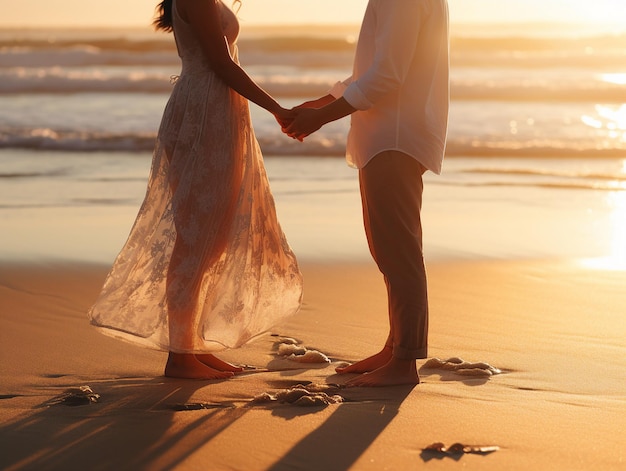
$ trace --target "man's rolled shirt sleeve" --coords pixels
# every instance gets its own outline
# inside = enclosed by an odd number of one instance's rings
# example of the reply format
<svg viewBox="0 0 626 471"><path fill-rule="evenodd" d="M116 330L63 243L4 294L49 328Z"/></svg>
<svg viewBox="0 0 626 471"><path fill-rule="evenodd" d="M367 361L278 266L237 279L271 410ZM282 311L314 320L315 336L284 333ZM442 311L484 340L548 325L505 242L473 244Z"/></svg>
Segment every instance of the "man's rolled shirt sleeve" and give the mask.
<svg viewBox="0 0 626 471"><path fill-rule="evenodd" d="M343 81L336 82L331 88L328 93L336 99L341 98L348 87L352 81L352 76Z"/></svg>

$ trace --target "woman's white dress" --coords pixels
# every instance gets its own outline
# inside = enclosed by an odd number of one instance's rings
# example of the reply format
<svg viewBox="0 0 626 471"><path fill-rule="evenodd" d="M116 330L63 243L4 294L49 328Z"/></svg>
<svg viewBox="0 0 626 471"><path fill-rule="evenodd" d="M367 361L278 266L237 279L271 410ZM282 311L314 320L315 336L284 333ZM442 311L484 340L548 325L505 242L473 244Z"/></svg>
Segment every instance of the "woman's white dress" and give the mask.
<svg viewBox="0 0 626 471"><path fill-rule="evenodd" d="M261 153L251 123L247 100L228 87L211 68L189 26L178 15L173 1L173 28L182 68L164 112L156 143L146 195L128 239L111 269L98 300L89 312L91 323L111 335L150 347L182 353L199 353L239 347L299 310L302 294L302 278L296 261L279 224ZM237 60L236 40L239 30L236 15L219 1L223 27L233 58Z"/></svg>

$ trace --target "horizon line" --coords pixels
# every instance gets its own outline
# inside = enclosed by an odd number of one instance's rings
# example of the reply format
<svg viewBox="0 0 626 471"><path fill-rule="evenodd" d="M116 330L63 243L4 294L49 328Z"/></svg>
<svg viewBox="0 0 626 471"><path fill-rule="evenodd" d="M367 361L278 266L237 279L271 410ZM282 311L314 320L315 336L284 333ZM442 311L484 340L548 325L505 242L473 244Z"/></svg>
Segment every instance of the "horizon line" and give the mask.
<svg viewBox="0 0 626 471"><path fill-rule="evenodd" d="M588 23L588 22L565 20L540 20L536 21L522 20L517 21L513 20L505 21L451 21L449 25L456 26L481 27L479 26L505 27L511 25L518 27L527 26L536 27L551 26L595 28L602 26L607 28L618 26L624 28L623 24L619 22L612 23L598 22ZM0 22L0 30L35 29L78 29L82 30L91 29L117 29L140 28L152 28L151 22L139 23L118 24L114 25L108 24L75 24L71 23L65 24L4 24ZM308 26L322 27L326 28L341 27L360 27L360 22L308 22L280 23L248 23L243 20L242 23L247 28L290 28Z"/></svg>

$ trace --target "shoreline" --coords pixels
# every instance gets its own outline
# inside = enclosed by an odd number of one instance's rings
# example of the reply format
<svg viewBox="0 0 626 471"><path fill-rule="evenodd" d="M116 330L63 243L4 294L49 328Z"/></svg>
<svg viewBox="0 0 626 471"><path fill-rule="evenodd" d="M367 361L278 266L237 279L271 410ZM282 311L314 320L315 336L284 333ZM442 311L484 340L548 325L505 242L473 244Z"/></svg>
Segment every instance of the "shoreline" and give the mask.
<svg viewBox="0 0 626 471"><path fill-rule="evenodd" d="M454 159L447 160L444 175L426 174L423 207L425 257L428 263L459 259L584 259L613 257L626 268L626 258L622 248L625 235L626 193L623 189L623 161L608 158L591 162L555 159ZM4 220L0 260L68 260L112 263L125 241L145 193L150 157L128 158L118 155L94 154L85 160L82 155L60 154L58 159L44 159L36 152L22 154L13 168L9 158L0 194L0 219ZM357 172L346 165L344 159L272 157L265 162L280 222L289 242L299 259L305 261L361 261L370 259L363 229ZM34 174L24 174L26 168L38 168Z"/></svg>

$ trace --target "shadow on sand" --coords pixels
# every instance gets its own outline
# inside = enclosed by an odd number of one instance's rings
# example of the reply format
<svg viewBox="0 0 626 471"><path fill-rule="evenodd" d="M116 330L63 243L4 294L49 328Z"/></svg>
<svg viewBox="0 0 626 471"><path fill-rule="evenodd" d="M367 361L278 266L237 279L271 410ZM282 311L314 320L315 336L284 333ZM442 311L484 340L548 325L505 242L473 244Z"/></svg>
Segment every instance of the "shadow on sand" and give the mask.
<svg viewBox="0 0 626 471"><path fill-rule="evenodd" d="M49 400L27 410L20 416L0 426L0 439L3 451L0 455L0 468L7 471L24 469L53 470L77 469L104 470L144 470L173 469L257 406L230 402L195 403L193 397L203 397L197 391L217 382L178 380L163 377L153 378L140 377L99 380L88 383L101 397L97 404L77 407L55 405ZM401 406L416 387L412 385L387 388L342 388L337 392L345 398L345 403L333 405L325 412L329 415L318 427L296 443L275 462L264 469L270 471L286 471L296 469L343 471L351 468L397 416ZM270 406L273 416L288 420L320 412L325 407L296 407L286 404ZM294 371L279 371L280 378L267 378L268 386L281 389L290 388L301 381L294 377ZM485 383L485 378L471 379L447 372L424 371L425 376L438 373L444 381L460 381L468 385L477 386ZM77 384L72 378L65 377L51 389L61 395L65 388ZM426 453L421 456L424 462L441 457ZM338 377L330 376L325 380L332 384ZM13 395L6 395L2 400L12 400Z"/></svg>
<svg viewBox="0 0 626 471"><path fill-rule="evenodd" d="M343 389L341 393L347 402L334 406L334 411L324 423L297 443L278 461L268 468L268 471L284 471L300 469L303 462L307 463L307 469L316 470L337 471L348 470L370 446L398 414L401 405L415 387L414 385L389 388L365 388ZM273 413L287 419L307 413L307 411L294 408L278 408Z"/></svg>
<svg viewBox="0 0 626 471"><path fill-rule="evenodd" d="M97 405L70 407L63 405L47 406L48 401L26 415L0 427L2 446L0 468L4 470L30 469L37 470L69 470L78 468L93 470L114 470L171 469L246 413L247 409L217 404L211 409L195 413L184 413L184 420L172 421L178 405L186 403L196 390L207 386L207 382L160 378L126 378L90 383L102 397Z"/></svg>

